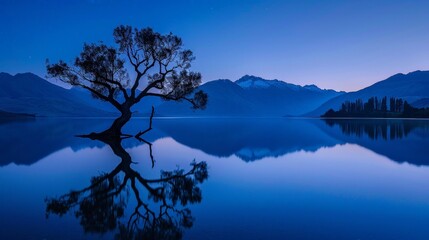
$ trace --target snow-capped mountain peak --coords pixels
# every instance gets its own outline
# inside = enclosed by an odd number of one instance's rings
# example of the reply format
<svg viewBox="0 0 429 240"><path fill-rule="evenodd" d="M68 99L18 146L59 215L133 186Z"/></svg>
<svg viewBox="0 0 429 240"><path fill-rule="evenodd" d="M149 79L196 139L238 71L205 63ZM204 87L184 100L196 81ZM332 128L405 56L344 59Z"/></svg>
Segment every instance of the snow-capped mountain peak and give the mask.
<svg viewBox="0 0 429 240"><path fill-rule="evenodd" d="M306 85L302 88L304 88L311 91L322 91L322 89L321 89L315 85L313 84L309 85Z"/></svg>
<svg viewBox="0 0 429 240"><path fill-rule="evenodd" d="M290 84L287 83L276 79L272 80L268 80L258 77L249 75L245 75L239 79L235 82L238 85L243 88L261 88L280 87L284 87Z"/></svg>

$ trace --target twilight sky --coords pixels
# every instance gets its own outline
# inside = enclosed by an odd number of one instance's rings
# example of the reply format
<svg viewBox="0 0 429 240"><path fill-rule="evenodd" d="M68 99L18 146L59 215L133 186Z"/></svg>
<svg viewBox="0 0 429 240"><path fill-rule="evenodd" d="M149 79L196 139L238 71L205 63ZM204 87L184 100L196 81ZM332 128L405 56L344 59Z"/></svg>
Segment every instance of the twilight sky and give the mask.
<svg viewBox="0 0 429 240"><path fill-rule="evenodd" d="M48 57L52 62L62 59L70 62L78 55L84 42L102 41L113 45L112 31L119 23L140 27L149 26L162 33L172 32L182 37L186 47L194 51L197 58L192 69L201 72L205 81L223 78L235 80L247 73L269 79L278 79L301 85L314 83L322 88L351 91L356 90L400 72L429 69L429 1L366 0L346 1L316 0L312 1L262 0L191 0L187 1L125 0L0 0L0 72L33 72L43 77L46 73L45 61Z"/></svg>

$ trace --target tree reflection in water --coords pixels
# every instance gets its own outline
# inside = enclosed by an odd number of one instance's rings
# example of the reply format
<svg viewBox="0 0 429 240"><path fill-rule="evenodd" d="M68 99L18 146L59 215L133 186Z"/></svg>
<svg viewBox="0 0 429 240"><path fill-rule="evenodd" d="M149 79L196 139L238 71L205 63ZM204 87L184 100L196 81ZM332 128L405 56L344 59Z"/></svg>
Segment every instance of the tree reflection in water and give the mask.
<svg viewBox="0 0 429 240"><path fill-rule="evenodd" d="M93 137L93 139L105 142L122 161L110 172L93 177L89 186L78 191L72 191L59 197L51 198L46 198L46 215L55 214L61 216L72 210L86 233L104 233L117 229L115 239L181 239L185 228L192 227L194 219L187 205L201 202L202 194L199 184L208 178L207 164L203 162L192 162L189 170L179 169L172 171L161 171L159 179L147 179L132 168L132 158L122 145L123 138L114 137L108 138ZM137 203L130 216L126 217L126 208L131 191ZM148 200L142 198L142 191L147 192Z"/></svg>
<svg viewBox="0 0 429 240"><path fill-rule="evenodd" d="M355 136L360 137L367 136L371 139L375 140L380 139L388 140L401 139L405 137L417 128L428 129L429 127L428 123L425 121L410 120L398 119L335 119L332 118L328 119L324 119L326 124L332 127L338 125L344 135Z"/></svg>

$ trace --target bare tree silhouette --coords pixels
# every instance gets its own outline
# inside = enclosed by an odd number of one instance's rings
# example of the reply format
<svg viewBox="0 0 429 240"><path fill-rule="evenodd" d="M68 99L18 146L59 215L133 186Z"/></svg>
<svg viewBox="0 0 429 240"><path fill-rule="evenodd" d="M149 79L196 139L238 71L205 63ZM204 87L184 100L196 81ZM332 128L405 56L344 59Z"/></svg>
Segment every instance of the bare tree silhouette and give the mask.
<svg viewBox="0 0 429 240"><path fill-rule="evenodd" d="M182 39L172 33L163 35L154 31L150 28L139 29L128 26L118 26L113 33L117 47L111 47L102 43L94 44L84 44L83 50L71 66L62 60L54 64L47 63L48 76L58 79L73 86L78 86L88 90L94 97L107 102L114 106L122 114L113 123L110 128L99 134L116 137L121 136L123 127L132 117L132 107L146 97L151 96L174 101L189 101L194 109L204 109L207 102L207 95L202 91L194 91L201 84L201 73L190 71L191 63L195 58L192 51L183 48ZM132 80L127 70L127 65L131 68L135 76Z"/></svg>

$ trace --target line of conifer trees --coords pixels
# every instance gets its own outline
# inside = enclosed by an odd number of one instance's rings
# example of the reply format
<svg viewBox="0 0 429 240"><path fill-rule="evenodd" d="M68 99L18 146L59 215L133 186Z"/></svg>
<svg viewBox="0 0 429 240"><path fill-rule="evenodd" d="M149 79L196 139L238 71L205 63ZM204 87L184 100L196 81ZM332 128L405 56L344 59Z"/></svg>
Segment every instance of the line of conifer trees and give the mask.
<svg viewBox="0 0 429 240"><path fill-rule="evenodd" d="M361 99L357 99L354 101L345 101L341 106L340 110L336 111L332 109L328 110L322 117L373 117L404 118L429 118L429 108L416 108L412 106L406 101L401 98L397 98L393 97L389 98L389 102L387 97L380 98L376 97L371 97L365 102Z"/></svg>
<svg viewBox="0 0 429 240"><path fill-rule="evenodd" d="M401 98L397 98L391 97L389 100L389 104L387 104L387 97L379 98L375 97L371 97L365 102L362 101L362 99L357 99L353 102L351 101L347 101L342 104L340 111L345 112L351 113L358 112L368 113L373 112L392 112L399 113L404 111L404 103L407 103Z"/></svg>

